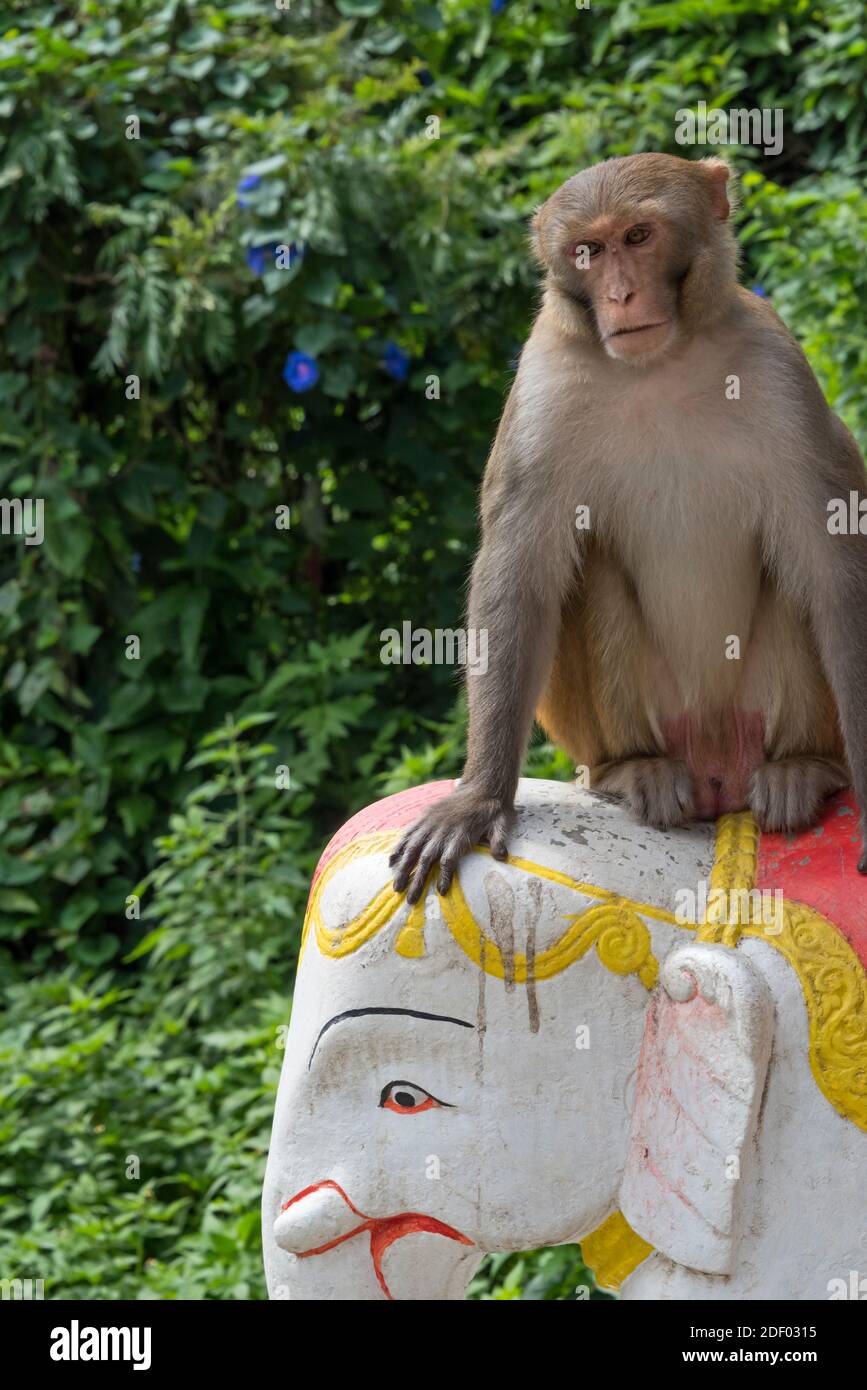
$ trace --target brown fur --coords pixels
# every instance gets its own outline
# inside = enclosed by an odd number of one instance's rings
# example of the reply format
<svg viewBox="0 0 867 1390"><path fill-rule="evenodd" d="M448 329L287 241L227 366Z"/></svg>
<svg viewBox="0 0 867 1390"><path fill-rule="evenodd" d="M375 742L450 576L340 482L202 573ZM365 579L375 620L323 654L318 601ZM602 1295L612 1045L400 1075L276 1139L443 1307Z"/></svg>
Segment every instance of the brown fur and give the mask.
<svg viewBox="0 0 867 1390"><path fill-rule="evenodd" d="M482 490L482 541L470 585L469 624L488 631L489 671L469 678L470 728L462 786L407 833L394 854L395 884L417 898L435 861L443 891L462 853L479 839L505 855L513 797L533 716L591 773L591 786L625 798L639 818L661 826L750 805L767 829L793 828L813 820L824 796L847 781L844 748L861 805L867 803L867 545L863 536L832 537L827 530L827 501L864 488L863 464L854 441L830 410L799 347L769 305L736 284L737 250L728 221L730 171L722 161L642 155L598 165L565 183L534 217L534 246L546 270L545 293L493 446ZM590 508L590 530L575 530L578 505ZM575 250L591 248L590 265L577 269ZM726 383L737 377L741 396L729 400ZM733 636L741 643L738 659L728 659Z"/></svg>

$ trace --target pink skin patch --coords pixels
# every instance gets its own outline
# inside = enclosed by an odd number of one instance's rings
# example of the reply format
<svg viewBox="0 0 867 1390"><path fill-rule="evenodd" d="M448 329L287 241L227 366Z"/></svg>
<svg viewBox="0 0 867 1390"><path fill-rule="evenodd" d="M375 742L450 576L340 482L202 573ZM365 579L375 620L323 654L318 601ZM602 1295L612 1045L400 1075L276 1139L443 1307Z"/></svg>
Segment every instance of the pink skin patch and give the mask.
<svg viewBox="0 0 867 1390"><path fill-rule="evenodd" d="M828 798L820 822L814 827L796 834L764 834L760 837L756 883L758 889L780 889L786 898L813 908L837 927L867 968L867 876L857 873L857 864L861 852L857 806L852 790L846 790Z"/></svg>
<svg viewBox="0 0 867 1390"><path fill-rule="evenodd" d="M754 769L766 761L763 743L763 719L760 713L733 710L719 718L713 726L702 724L697 716L687 713L663 726L667 754L686 762L693 777L696 802L696 816L700 819L715 819L720 815L746 809L749 778Z"/></svg>
<svg viewBox="0 0 867 1390"><path fill-rule="evenodd" d="M407 1212L384 1218L367 1217L357 1209L340 1186L332 1180L326 1180L307 1187L288 1200L281 1209L281 1213L316 1192L325 1189L333 1191L344 1201L351 1212L359 1218L359 1224L349 1231L322 1245L297 1255L297 1259L307 1259L324 1253L363 1233L369 1233L372 1263L376 1277L387 1299L395 1301L386 1283L381 1266L384 1253L397 1240L407 1235L422 1232L440 1235L471 1247L474 1243L459 1231L432 1217L421 1213Z"/></svg>
<svg viewBox="0 0 867 1390"><path fill-rule="evenodd" d="M330 861L345 846L361 836L389 830L401 830L408 827L432 804L450 794L454 786L452 779L427 784L391 795L361 810L337 831L326 847L317 866L313 879L313 886Z"/></svg>

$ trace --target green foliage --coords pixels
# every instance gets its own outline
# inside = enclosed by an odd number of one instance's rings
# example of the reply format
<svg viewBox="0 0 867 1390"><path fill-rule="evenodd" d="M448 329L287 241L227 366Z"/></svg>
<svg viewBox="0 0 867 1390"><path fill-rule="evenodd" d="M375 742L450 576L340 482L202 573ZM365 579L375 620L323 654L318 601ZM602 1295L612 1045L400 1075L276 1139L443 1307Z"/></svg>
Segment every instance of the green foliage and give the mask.
<svg viewBox="0 0 867 1390"><path fill-rule="evenodd" d="M6 355L0 371L0 496L45 498L45 544L0 538L0 974L10 1002L2 1033L0 1240L4 1271L52 1278L54 1291L86 1296L259 1296L257 1193L277 1065L273 1028L282 1022L308 877L328 833L375 794L460 771L463 727L453 670L381 665L379 632L407 620L428 628L457 626L474 540L477 481L536 295L525 229L531 209L582 163L646 148L685 153L674 141L676 110L697 104L782 109L786 140L779 159L739 149L746 284L760 283L803 343L838 410L867 441L865 110L867 31L861 0L596 1L588 12L551 0L514 0L496 14L481 0L404 5L395 0L293 0L288 12L254 0L79 0L71 4L0 1L0 287ZM566 1250L490 1264L475 1286L480 1296L572 1297L584 1275ZM293 393L281 373L290 351L317 359L316 385ZM530 751L529 773L568 777L565 757L544 744ZM389 343L409 359L405 380L386 370ZM128 897L144 882L145 919L129 915ZM246 737L264 710L268 753ZM142 1156L141 1182L124 1177L126 1153ZM272 245L293 247L285 269L273 263Z"/></svg>
<svg viewBox="0 0 867 1390"><path fill-rule="evenodd" d="M549 1301L559 1300L580 1301L610 1301L613 1296L597 1288L592 1274L583 1263L579 1246L563 1245L521 1254L501 1254L489 1257L469 1286L468 1298L481 1301L500 1300Z"/></svg>
<svg viewBox="0 0 867 1390"><path fill-rule="evenodd" d="M0 1053L0 1141L5 1159L0 1181L0 1247L4 1269L31 1269L46 1282L46 1296L80 1298L247 1298L263 1296L258 1206L276 1085L289 1011L288 990L313 858L304 850L305 828L285 808L286 791L275 788L272 745L251 745L244 736L271 717L255 716L207 735L190 764L201 778L158 841L155 866L137 891L142 903L138 945L127 955L136 973L68 967L9 987Z"/></svg>

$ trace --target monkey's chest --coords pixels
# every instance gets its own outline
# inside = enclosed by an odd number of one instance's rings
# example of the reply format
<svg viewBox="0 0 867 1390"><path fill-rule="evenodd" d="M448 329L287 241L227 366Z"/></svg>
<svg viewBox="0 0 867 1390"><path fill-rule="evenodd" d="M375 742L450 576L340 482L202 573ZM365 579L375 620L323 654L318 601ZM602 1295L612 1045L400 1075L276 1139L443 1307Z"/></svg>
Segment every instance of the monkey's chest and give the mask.
<svg viewBox="0 0 867 1390"><path fill-rule="evenodd" d="M731 658L732 637L743 649L748 640L761 584L761 556L759 539L752 522L734 496L709 497L702 486L680 490L663 487L639 491L632 504L619 500L611 516L612 525L601 527L611 563L618 567L650 637L684 676L723 668Z"/></svg>

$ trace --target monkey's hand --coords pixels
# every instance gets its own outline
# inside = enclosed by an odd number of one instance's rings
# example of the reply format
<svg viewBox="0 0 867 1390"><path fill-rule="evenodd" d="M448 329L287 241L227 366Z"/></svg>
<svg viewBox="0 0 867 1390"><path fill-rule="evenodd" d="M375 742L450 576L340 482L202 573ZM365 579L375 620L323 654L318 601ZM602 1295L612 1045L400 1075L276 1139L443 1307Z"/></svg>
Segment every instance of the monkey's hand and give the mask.
<svg viewBox="0 0 867 1390"><path fill-rule="evenodd" d="M514 814L513 806L470 784L463 784L447 797L437 803L412 826L399 842L390 857L389 863L394 869L394 888L402 893L408 886L407 900L411 905L420 899L431 867L439 861L440 868L436 887L441 895L448 890L461 857L475 845L485 843L490 847L493 857L501 861L507 858L507 838Z"/></svg>

